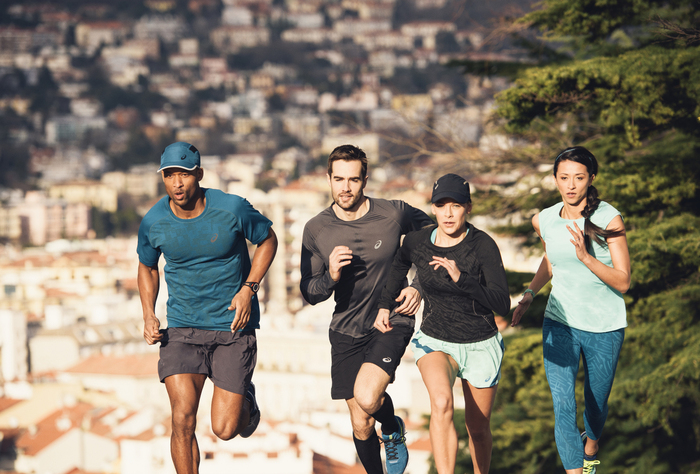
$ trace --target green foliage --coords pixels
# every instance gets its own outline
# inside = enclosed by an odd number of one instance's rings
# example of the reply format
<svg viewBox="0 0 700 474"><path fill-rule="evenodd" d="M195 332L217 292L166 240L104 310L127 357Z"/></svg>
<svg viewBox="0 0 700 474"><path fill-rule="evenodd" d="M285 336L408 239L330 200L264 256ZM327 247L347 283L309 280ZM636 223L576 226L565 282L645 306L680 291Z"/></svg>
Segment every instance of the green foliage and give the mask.
<svg viewBox="0 0 700 474"><path fill-rule="evenodd" d="M520 21L531 25L545 32L546 37L559 40L564 36L583 45L589 45L609 41L610 37L622 28L643 27L647 30L651 29L650 19L657 15L681 24L693 24L693 19L697 14L697 7L692 1L674 0L670 1L666 0L544 0L541 4L543 8L525 15Z"/></svg>
<svg viewBox="0 0 700 474"><path fill-rule="evenodd" d="M553 117L565 111L574 111L582 114L581 119L594 124L602 134L624 135L628 147L639 147L643 138L660 129L676 129L689 132L696 131L700 112L700 69L696 67L700 59L700 47L671 52L658 46L653 46L640 50L631 51L614 58L605 57L573 62L565 65L530 69L519 78L516 86L498 95L499 114L508 120L507 130L515 133L523 131L537 117Z"/></svg>
<svg viewBox="0 0 700 474"><path fill-rule="evenodd" d="M502 368L502 375L496 400L497 405L492 416L492 429L494 442L491 472L514 472L529 474L555 472L558 464L558 458L554 442L554 425L552 401L547 384L542 359L541 329L528 329L505 339L506 353Z"/></svg>
<svg viewBox="0 0 700 474"><path fill-rule="evenodd" d="M531 141L529 164L551 163L552 152L573 144L583 144L592 150L600 162L600 173L595 182L602 198L620 210L625 219L632 266L632 284L625 296L628 313L628 326L609 407L609 415L600 446L600 456L606 473L700 473L700 207L700 159L700 51L696 28L700 11L693 1L619 0L543 0L540 9L518 20L539 28L546 40L555 40L570 59L532 67L519 73L515 86L499 94L496 108L506 130ZM562 471L553 437L553 413L542 362L540 331L526 328L507 338L502 377L491 421L495 444L491 473L545 473ZM528 213L533 207L542 209L551 192L537 198L524 191L521 195L502 200L486 195L479 202L485 210L503 207ZM524 285L523 275L508 275L512 286ZM581 370L577 390L578 407L583 407ZM532 159L532 150L540 149L540 160ZM459 468L472 473L469 460Z"/></svg>

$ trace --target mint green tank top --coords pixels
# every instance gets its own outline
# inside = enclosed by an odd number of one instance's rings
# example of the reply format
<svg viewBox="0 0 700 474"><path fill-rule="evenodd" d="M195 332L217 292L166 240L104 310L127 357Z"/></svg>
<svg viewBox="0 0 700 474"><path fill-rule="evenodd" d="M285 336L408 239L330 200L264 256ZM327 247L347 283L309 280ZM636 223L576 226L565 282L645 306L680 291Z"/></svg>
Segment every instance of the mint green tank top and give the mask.
<svg viewBox="0 0 700 474"><path fill-rule="evenodd" d="M576 329L597 333L613 331L627 326L625 304L621 293L606 284L592 272L577 258L574 245L569 241L573 238L565 226L569 225L573 230L573 220L565 219L560 216L563 201L540 212L539 219L541 235L546 245L547 256L552 266L552 289L545 312L546 317ZM620 212L602 200L590 220L604 230ZM592 242L591 254L605 265L613 266L611 257L608 247ZM574 220L582 231L584 229L584 217Z"/></svg>

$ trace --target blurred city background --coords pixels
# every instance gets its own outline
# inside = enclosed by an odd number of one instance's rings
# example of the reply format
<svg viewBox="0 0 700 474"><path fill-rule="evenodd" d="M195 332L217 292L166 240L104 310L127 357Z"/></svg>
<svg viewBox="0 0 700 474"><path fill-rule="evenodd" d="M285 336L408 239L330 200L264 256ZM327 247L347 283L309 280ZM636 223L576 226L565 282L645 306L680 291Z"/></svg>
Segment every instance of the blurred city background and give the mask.
<svg viewBox="0 0 700 474"><path fill-rule="evenodd" d="M565 1L549 0L542 15L515 21L532 11L532 1L394 0L58 0L0 4L0 472L51 474L174 474L169 452L170 406L157 376L158 348L144 343L137 280L136 232L142 216L165 193L157 169L161 150L172 141L189 141L202 152L203 185L243 196L272 221L281 246L260 291L262 314L255 382L263 419L252 438L221 442L211 432L208 413L211 383L202 397L198 427L202 473L234 472L307 474L364 473L356 458L346 404L330 400L330 351L327 335L333 302L310 307L299 294L301 237L305 222L330 204L325 163L331 149L346 142L363 148L370 160L368 196L403 200L427 211L432 181L446 172L457 172L470 180L476 205L472 223L492 234L502 253L515 305L538 265L542 255L528 218L558 199L551 175L551 156L571 143L589 142L602 163L602 194L627 215L635 278L629 296L631 338L611 404L628 424L610 428L610 440L636 440L618 448L607 472L700 472L700 390L698 382L698 202L697 198L699 87L697 32L683 23L697 24L692 2L676 2L664 21L664 2L643 2L637 11L611 6L599 19L572 17L570 29L546 16L547 9L565 19ZM507 329L508 315L501 320L508 349L494 420L494 472L551 473L558 462L553 442L551 402L541 366L540 323L547 289L536 301L523 330ZM408 426L409 474L430 473L430 444L426 428L428 396L409 349L389 390ZM472 472L462 425L459 472ZM667 74L648 70L646 60L682 57L660 69ZM601 57L619 59L616 84L610 66L584 62ZM646 90L626 85L625 74L633 74L650 80ZM156 313L165 322L166 286L162 283ZM659 82L679 96L654 100ZM541 38L537 27L561 34L554 42ZM607 14L614 20L606 31L593 28ZM570 7L591 14L588 1ZM578 21L589 25L590 32L575 29ZM658 348L644 358L642 347Z"/></svg>

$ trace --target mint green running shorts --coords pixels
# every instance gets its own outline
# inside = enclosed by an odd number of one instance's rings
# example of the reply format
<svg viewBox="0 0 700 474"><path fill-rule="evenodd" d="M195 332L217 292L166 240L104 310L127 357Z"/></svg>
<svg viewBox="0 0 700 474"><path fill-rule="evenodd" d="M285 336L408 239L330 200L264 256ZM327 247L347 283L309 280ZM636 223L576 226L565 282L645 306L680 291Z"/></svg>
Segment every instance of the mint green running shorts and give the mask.
<svg viewBox="0 0 700 474"><path fill-rule="evenodd" d="M423 333L419 329L411 341L411 346L416 362L425 355L432 352L442 352L451 356L459 366L458 377L468 380L471 385L477 388L486 388L494 386L499 382L501 375L501 365L505 348L502 336L498 333L489 339L473 343L457 343L447 342L434 338Z"/></svg>

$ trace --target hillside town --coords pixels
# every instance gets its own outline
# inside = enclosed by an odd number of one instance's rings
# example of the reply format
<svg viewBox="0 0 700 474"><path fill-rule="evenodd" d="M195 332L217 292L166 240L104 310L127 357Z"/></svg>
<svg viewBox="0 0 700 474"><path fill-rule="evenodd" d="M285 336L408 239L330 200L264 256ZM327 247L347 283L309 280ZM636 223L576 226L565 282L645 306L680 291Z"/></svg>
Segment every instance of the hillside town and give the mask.
<svg viewBox="0 0 700 474"><path fill-rule="evenodd" d="M325 165L328 153L345 142L361 147L370 159L369 196L403 200L427 211L432 181L442 173L459 172L477 189L509 190L553 184L498 167L500 155L517 144L490 123L494 94L510 85L506 78L471 75L448 65L460 61L528 61L526 54L507 43L490 41L488 29L453 19L451 0L149 0L117 3L14 3L4 8L0 31L0 158L5 176L0 184L0 472L50 474L121 473L172 473L168 398L157 376L158 348L145 344L137 284L136 228L146 211L164 194L157 161L164 146L177 140L192 143L202 152L203 186L243 196L274 223L280 246L259 293L262 314L255 379L263 420L252 438L223 442L211 434L207 410L200 410L198 428L202 474L237 470L261 473L319 474L364 472L355 455L346 407L330 398L330 353L327 333L333 302L308 306L299 292L302 229L307 221L330 203ZM407 423L411 474L428 473L430 446L423 416L430 411L428 396L409 350L389 391ZM507 270L533 272L539 260L514 238L495 234ZM165 319L166 285L162 284L155 311ZM474 223L484 229L499 224L486 216L475 216ZM133 12L120 10L126 4L139 3ZM210 383L202 398L211 400Z"/></svg>

